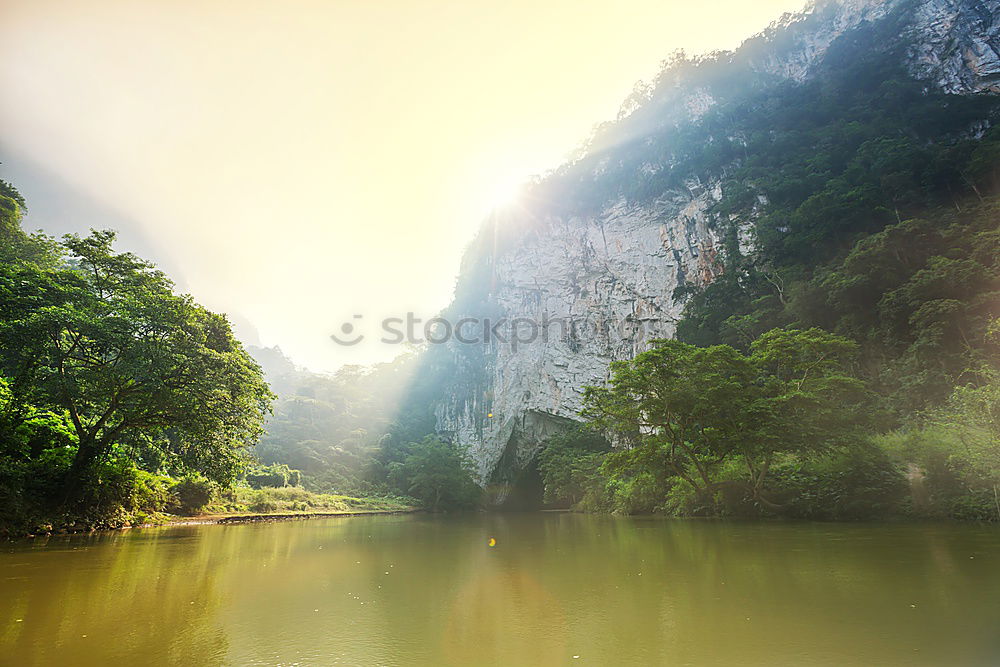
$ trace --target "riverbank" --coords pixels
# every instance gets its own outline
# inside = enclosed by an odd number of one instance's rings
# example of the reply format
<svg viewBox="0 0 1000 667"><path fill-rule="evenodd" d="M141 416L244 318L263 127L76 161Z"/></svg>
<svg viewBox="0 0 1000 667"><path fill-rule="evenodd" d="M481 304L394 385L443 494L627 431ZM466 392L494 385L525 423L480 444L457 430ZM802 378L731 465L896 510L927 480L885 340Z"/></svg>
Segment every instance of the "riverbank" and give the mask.
<svg viewBox="0 0 1000 667"><path fill-rule="evenodd" d="M167 525L193 525L234 524L279 521L300 520L319 518L403 514L420 512L422 508L414 507L405 507L394 509L382 509L327 511L275 513L233 513L192 516L176 516L168 517L164 522L144 524L140 527L151 527Z"/></svg>
<svg viewBox="0 0 1000 667"><path fill-rule="evenodd" d="M413 499L390 496L354 496L331 493L316 493L298 486L253 488L241 487L224 490L215 494L209 502L199 507L195 515L271 515L282 514L295 515L315 513L325 514L360 513L375 511L393 511L414 509L417 505Z"/></svg>
<svg viewBox="0 0 1000 667"><path fill-rule="evenodd" d="M384 496L355 496L315 493L299 487L267 487L259 489L238 487L229 489L213 490L199 503L192 505L176 499L154 511L138 512L131 515L119 511L113 520L92 521L55 517L9 526L0 526L0 539L18 539L52 535L89 533L171 525L193 525L247 523L341 516L408 513L421 510L413 499Z"/></svg>
<svg viewBox="0 0 1000 667"><path fill-rule="evenodd" d="M69 526L56 529L24 533L19 535L9 534L0 538L8 541L62 535L101 533L124 531L134 529L146 529L170 526L201 525L220 525L275 522L321 518L405 514L421 512L422 508L414 506L402 506L387 508L262 513L242 512L210 513L194 515L177 515L163 514L150 521L107 528Z"/></svg>

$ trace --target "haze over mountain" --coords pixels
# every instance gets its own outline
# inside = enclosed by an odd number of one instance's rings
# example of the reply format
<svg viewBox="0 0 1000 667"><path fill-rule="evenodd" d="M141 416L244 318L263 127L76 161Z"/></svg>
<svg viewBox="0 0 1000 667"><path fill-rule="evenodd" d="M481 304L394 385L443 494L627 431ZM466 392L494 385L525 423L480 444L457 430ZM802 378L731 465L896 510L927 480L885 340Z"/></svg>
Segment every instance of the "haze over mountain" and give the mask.
<svg viewBox="0 0 1000 667"><path fill-rule="evenodd" d="M978 267L968 275L936 276L950 261L966 261L974 231L994 224L992 208L974 209L996 185L996 136L986 131L997 121L1000 87L1000 2L969 0L827 0L748 39L735 52L672 61L649 87L632 96L627 114L601 128L584 156L545 178L485 225L466 257L450 319L473 318L532 323L563 322L543 337L527 325L520 335L513 331L480 345L449 344L450 384L437 408L437 431L468 448L482 480L512 479L532 461L545 440L580 418L588 387L607 383L612 363L633 359L662 337L705 346L725 343L744 349L772 327L820 328L844 334L864 345L873 382L898 414L908 414L945 399L992 346L986 333L996 294L992 268ZM872 244L925 248L904 221L926 217L942 237L890 278L857 275ZM876 235L893 223L902 225L886 238ZM993 268L995 258L986 253L977 260Z"/></svg>
<svg viewBox="0 0 1000 667"><path fill-rule="evenodd" d="M301 2L292 10L275 2L165 2L10 0L0 10L0 124L4 128L0 175L19 184L29 202L27 228L41 226L54 232L91 225L121 227L124 244L157 261L200 301L241 321L244 337L256 327L264 345L280 344L298 363L319 369L390 359L401 351L395 346L336 347L328 338L344 320L361 313L370 321L411 311L429 317L449 302L461 254L487 211L527 176L557 167L600 121L613 118L637 80L653 76L661 60L680 47L695 53L733 46L786 11L802 8L803 0L717 0L697 4L643 0L612 4L563 0L552 2ZM50 216L46 197L62 182L81 197Z"/></svg>

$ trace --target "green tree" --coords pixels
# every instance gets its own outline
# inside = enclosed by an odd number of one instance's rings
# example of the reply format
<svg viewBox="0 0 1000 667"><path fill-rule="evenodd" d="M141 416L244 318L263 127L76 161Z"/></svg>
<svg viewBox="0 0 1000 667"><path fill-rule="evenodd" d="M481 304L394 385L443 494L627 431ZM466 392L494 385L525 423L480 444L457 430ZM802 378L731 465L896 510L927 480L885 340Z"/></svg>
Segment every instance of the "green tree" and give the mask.
<svg viewBox="0 0 1000 667"><path fill-rule="evenodd" d="M780 452L803 454L827 452L834 449L861 445L874 422L873 396L852 370L859 346L849 339L814 328L805 331L776 329L765 334L752 343L749 361L756 369L757 381L746 391L755 395L747 431L738 448L749 474L754 498L765 503L761 493L775 455Z"/></svg>
<svg viewBox="0 0 1000 667"><path fill-rule="evenodd" d="M726 345L701 348L674 340L659 341L652 349L627 362L615 362L608 386L586 388L584 418L622 443L624 448L608 456L607 470L642 469L659 471L687 482L699 496L726 485L740 484L755 502L771 506L764 493L770 466L778 453L814 453L857 443L871 422L869 394L849 369L857 346L847 339L816 329L771 331L754 342L748 356ZM746 466L746 480L719 480L715 472L722 463L735 460Z"/></svg>
<svg viewBox="0 0 1000 667"><path fill-rule="evenodd" d="M552 504L562 504L573 506L581 502L587 494L597 489L606 482L606 477L599 471L611 446L606 440L591 429L580 427L561 432L547 440L538 455L538 468L541 475L544 489L544 502Z"/></svg>
<svg viewBox="0 0 1000 667"><path fill-rule="evenodd" d="M112 248L113 232L93 232L89 237L67 236L64 242L70 268L45 271L29 263L4 268L0 276L0 359L18 402L48 404L68 414L78 443L68 481L70 495L74 494L97 463L107 459L114 445L127 442L160 456L168 467L200 471L217 482L228 483L237 477L244 448L259 437L271 395L258 367L235 339L225 316L209 312L187 297L174 294L172 283L152 265L128 253L116 253Z"/></svg>
<svg viewBox="0 0 1000 667"><path fill-rule="evenodd" d="M399 488L404 489L406 493L423 501L428 508L435 511L448 508L466 508L474 506L479 501L480 489L475 483L464 459L456 447L432 436L427 436L421 442L412 444L411 452L403 462L390 464L389 478Z"/></svg>
<svg viewBox="0 0 1000 667"><path fill-rule="evenodd" d="M29 263L51 268L59 261L61 249L55 241L41 233L30 235L24 232L21 226L25 205L24 199L14 187L0 179L0 264Z"/></svg>
<svg viewBox="0 0 1000 667"><path fill-rule="evenodd" d="M712 472L738 445L752 413L753 395L746 391L755 382L754 370L746 357L728 345L700 348L674 340L662 340L652 349L627 362L613 363L611 382L607 387L588 387L585 391L583 416L597 428L604 430L626 445L626 449L614 457L642 465L661 465L673 475L686 481L699 493L712 484Z"/></svg>

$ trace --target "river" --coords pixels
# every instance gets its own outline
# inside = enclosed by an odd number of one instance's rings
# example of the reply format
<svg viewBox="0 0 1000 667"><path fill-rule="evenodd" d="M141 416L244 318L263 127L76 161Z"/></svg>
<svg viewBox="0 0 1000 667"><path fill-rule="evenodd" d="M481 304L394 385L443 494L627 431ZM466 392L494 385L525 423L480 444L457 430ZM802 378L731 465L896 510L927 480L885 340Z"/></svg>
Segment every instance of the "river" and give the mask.
<svg viewBox="0 0 1000 667"><path fill-rule="evenodd" d="M503 514L372 516L249 525L180 526L83 536L63 536L5 544L0 555L0 665L36 665L464 665L1000 665L1000 528L957 524L841 524L693 521L548 513Z"/></svg>

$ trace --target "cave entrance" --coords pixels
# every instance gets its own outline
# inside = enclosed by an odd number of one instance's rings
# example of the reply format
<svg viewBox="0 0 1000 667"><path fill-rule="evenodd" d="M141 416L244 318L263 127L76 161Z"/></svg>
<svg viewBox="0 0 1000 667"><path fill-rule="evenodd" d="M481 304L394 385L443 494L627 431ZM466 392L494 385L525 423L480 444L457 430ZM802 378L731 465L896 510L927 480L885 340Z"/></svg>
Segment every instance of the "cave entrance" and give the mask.
<svg viewBox="0 0 1000 667"><path fill-rule="evenodd" d="M576 422L572 420L536 411L528 411L517 426L510 434L487 487L490 507L500 511L534 511L554 508L544 504L544 486L537 459L541 444Z"/></svg>
<svg viewBox="0 0 1000 667"><path fill-rule="evenodd" d="M536 511L543 508L543 501L544 489L541 475L534 456L531 461L520 470L509 486L509 490L505 498L500 504L496 505L495 509L501 511Z"/></svg>

